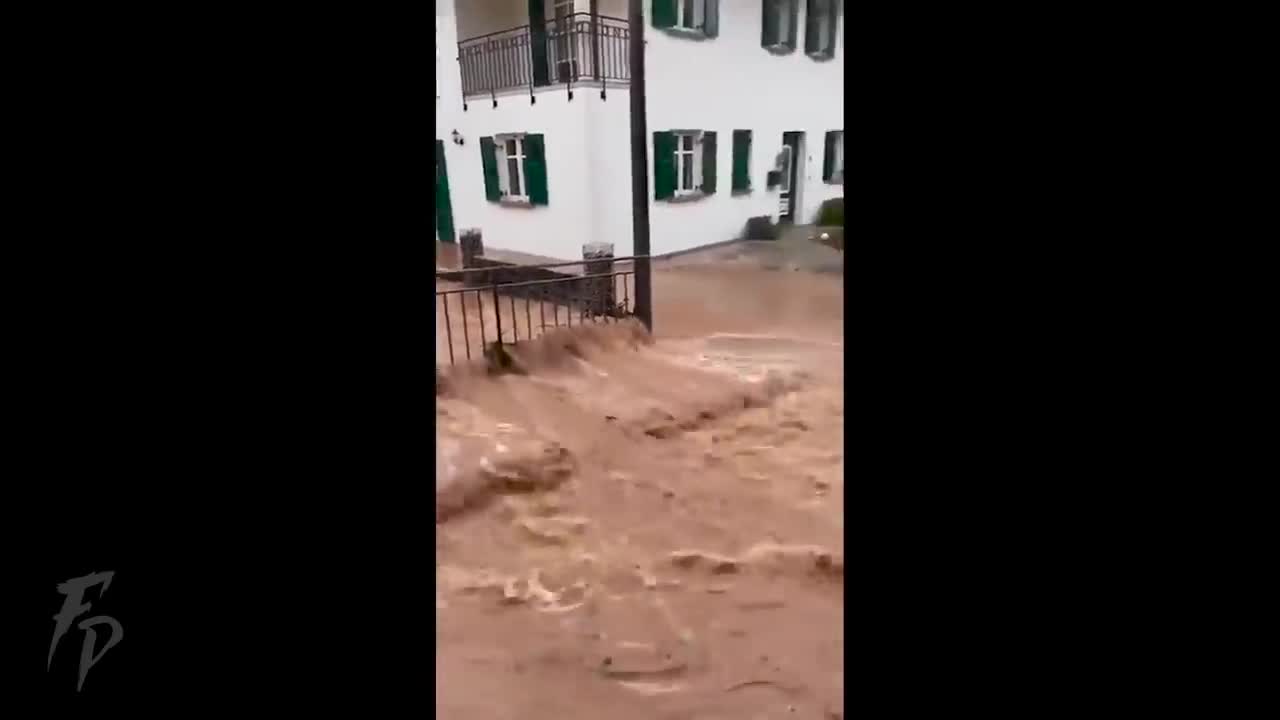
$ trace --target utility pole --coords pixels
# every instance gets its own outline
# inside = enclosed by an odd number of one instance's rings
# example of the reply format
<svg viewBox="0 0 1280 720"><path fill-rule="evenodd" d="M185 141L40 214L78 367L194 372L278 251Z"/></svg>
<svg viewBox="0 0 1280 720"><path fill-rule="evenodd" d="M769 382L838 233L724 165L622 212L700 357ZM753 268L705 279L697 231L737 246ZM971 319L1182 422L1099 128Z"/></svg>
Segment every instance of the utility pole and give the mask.
<svg viewBox="0 0 1280 720"><path fill-rule="evenodd" d="M634 278L636 301L636 314L646 328L653 331L649 224L647 137L645 77L644 0L629 0L628 24L629 28L630 105L633 214L633 253L636 257Z"/></svg>

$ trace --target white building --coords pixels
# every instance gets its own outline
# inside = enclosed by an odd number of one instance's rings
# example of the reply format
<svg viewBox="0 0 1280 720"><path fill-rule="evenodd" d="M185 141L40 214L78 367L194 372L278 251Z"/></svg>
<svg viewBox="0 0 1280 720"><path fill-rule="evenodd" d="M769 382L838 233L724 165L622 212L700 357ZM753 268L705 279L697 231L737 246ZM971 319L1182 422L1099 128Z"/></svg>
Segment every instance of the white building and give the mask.
<svg viewBox="0 0 1280 720"><path fill-rule="evenodd" d="M580 259L584 242L611 242L618 256L633 254L632 234L627 0L437 0L437 181L438 235L447 241L454 228L480 227L486 246L560 259ZM776 222L812 223L822 201L843 196L843 17L841 0L645 0L646 75L651 253L659 255L738 238L749 218L769 214Z"/></svg>

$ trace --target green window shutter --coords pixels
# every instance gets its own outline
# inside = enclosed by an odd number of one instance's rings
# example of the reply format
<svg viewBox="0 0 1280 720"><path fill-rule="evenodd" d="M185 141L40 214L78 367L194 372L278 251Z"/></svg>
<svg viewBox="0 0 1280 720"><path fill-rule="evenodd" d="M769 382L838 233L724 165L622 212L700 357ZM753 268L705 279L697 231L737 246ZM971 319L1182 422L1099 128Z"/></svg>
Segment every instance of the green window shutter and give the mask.
<svg viewBox="0 0 1280 720"><path fill-rule="evenodd" d="M480 137L480 149L482 160L486 199L491 202L498 202L501 196L500 191L495 142L491 136Z"/></svg>
<svg viewBox="0 0 1280 720"><path fill-rule="evenodd" d="M675 136L669 132L653 132L654 152L654 191L656 200L668 199L674 196L676 181L675 150L676 146Z"/></svg>
<svg viewBox="0 0 1280 720"><path fill-rule="evenodd" d="M456 238L454 231L449 191L447 167L444 146L442 140L436 140L435 148L436 162L436 180L435 195L436 227L440 239L445 242L455 242Z"/></svg>
<svg viewBox="0 0 1280 720"><path fill-rule="evenodd" d="M745 191L750 190L750 171L749 167L750 147L752 135L752 130L734 130L732 138L732 162L731 191Z"/></svg>
<svg viewBox="0 0 1280 720"><path fill-rule="evenodd" d="M829 15L830 13L830 21L828 29L828 39L826 55L829 58L833 58L835 53L837 30L840 14L839 15L840 3L835 0L830 0Z"/></svg>
<svg viewBox="0 0 1280 720"><path fill-rule="evenodd" d="M546 171L546 158L543 134L527 134L524 139L525 161L524 169L527 186L527 194L532 205L548 205L548 187Z"/></svg>
<svg viewBox="0 0 1280 720"><path fill-rule="evenodd" d="M717 172L717 156L716 133L712 131L704 131L702 135L702 147L703 151L702 162L702 178L701 191L707 194L714 194L716 190Z"/></svg>
<svg viewBox="0 0 1280 720"><path fill-rule="evenodd" d="M705 0L703 33L706 37L713 38L718 36L718 0Z"/></svg>
<svg viewBox="0 0 1280 720"><path fill-rule="evenodd" d="M789 48L794 49L797 47L798 27L797 29L799 0L789 0L789 10L790 14L789 29L789 35L786 41Z"/></svg>
<svg viewBox="0 0 1280 720"><path fill-rule="evenodd" d="M821 49L821 32L820 21L827 11L820 0L807 0L806 15L805 50L806 54L817 54Z"/></svg>
<svg viewBox="0 0 1280 720"><path fill-rule="evenodd" d="M836 135L834 131L829 131L825 134L824 145L823 181L827 183L831 183L834 170L834 160Z"/></svg>
<svg viewBox="0 0 1280 720"><path fill-rule="evenodd" d="M653 0L652 5L652 18L653 26L657 28L669 28L675 26L677 13L676 0Z"/></svg>
<svg viewBox="0 0 1280 720"><path fill-rule="evenodd" d="M761 41L762 47L770 47L779 43L779 31L775 6L780 2L786 2L786 0L763 0L761 4L762 6L762 32Z"/></svg>

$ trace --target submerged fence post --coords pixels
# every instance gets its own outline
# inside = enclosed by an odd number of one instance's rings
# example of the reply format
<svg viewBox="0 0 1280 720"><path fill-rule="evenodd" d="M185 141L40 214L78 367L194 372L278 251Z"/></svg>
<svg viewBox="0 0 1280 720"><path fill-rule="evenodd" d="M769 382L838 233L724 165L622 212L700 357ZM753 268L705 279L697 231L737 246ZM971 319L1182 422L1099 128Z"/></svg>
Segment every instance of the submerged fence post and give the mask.
<svg viewBox="0 0 1280 720"><path fill-rule="evenodd" d="M481 229L477 228L468 228L462 230L460 236L460 247L462 259L462 266L464 269L471 268L476 266L475 259L484 254Z"/></svg>
<svg viewBox="0 0 1280 720"><path fill-rule="evenodd" d="M597 314L612 316L615 305L612 277L587 278L585 282L586 295L590 299L592 311ZM584 275L613 273L614 247L612 243L592 242L583 245Z"/></svg>

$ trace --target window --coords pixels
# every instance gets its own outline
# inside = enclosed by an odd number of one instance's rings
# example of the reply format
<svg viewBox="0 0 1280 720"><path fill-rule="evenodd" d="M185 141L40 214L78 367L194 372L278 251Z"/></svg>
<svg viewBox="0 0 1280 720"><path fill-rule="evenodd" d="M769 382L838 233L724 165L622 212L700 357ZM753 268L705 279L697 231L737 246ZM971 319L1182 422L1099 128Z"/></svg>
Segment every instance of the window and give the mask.
<svg viewBox="0 0 1280 720"><path fill-rule="evenodd" d="M797 34L796 22L798 11L798 0L762 0L762 46L773 51L789 52L795 49Z"/></svg>
<svg viewBox="0 0 1280 720"><path fill-rule="evenodd" d="M654 132L654 181L655 199L696 198L715 193L716 188L716 133L712 131L686 130Z"/></svg>
<svg viewBox="0 0 1280 720"><path fill-rule="evenodd" d="M489 201L515 205L548 205L546 160L543 136L539 134L511 133L496 136L480 138L480 143L485 183L486 197Z"/></svg>
<svg viewBox="0 0 1280 720"><path fill-rule="evenodd" d="M823 181L829 184L843 184L844 160L843 131L831 131L826 133L824 147Z"/></svg>
<svg viewBox="0 0 1280 720"><path fill-rule="evenodd" d="M806 18L805 49L807 55L819 59L829 59L833 57L836 36L838 3L834 0L807 0Z"/></svg>
<svg viewBox="0 0 1280 720"><path fill-rule="evenodd" d="M652 0L652 19L654 27L673 30L681 34L696 34L707 37L716 37L718 33L718 0Z"/></svg>
<svg viewBox="0 0 1280 720"><path fill-rule="evenodd" d="M704 9L700 0L676 0L677 6L677 26L686 29L697 29L701 27L701 22Z"/></svg>
<svg viewBox="0 0 1280 720"><path fill-rule="evenodd" d="M676 158L677 170L677 176L676 195L686 195L692 193L698 188L693 179L698 175L695 171L696 160L694 152L694 147L697 141L697 135L690 133L676 134L677 140Z"/></svg>
<svg viewBox="0 0 1280 720"><path fill-rule="evenodd" d="M556 0L554 7L554 16L553 35L555 39L554 45L556 76L558 81L563 82L577 78L577 36L574 24L574 0Z"/></svg>
<svg viewBox="0 0 1280 720"><path fill-rule="evenodd" d="M503 142L502 154L505 160L501 165L503 171L500 176L502 194L513 199L527 200L525 193L527 185L524 181L524 163L525 157L523 136L510 136L499 139Z"/></svg>

